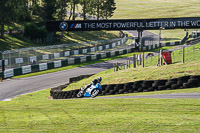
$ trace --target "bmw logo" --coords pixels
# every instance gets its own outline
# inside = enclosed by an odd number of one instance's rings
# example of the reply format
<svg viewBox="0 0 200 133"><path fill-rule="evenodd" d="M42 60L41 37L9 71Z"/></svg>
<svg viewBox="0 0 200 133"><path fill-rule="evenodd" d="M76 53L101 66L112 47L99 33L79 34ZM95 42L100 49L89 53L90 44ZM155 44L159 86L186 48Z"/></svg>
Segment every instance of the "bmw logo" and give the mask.
<svg viewBox="0 0 200 133"><path fill-rule="evenodd" d="M61 22L59 27L60 27L61 30L66 30L68 28L68 24L65 22Z"/></svg>

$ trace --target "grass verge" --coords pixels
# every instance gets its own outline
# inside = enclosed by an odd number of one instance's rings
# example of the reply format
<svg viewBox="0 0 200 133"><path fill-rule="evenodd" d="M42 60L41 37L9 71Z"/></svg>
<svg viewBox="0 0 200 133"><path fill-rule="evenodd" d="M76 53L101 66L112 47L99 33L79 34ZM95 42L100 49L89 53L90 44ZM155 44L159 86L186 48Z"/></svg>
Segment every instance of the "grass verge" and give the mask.
<svg viewBox="0 0 200 133"><path fill-rule="evenodd" d="M5 41L4 39L0 39L0 45L1 43L0 51L10 50L11 49L17 49L31 47L36 47L53 45L60 44L64 44L69 43L67 44L78 43L87 42L91 41L102 40L106 40L110 39L119 38L120 36L120 32L118 31L89 31L85 32L83 31L79 31L81 32L76 32L64 33L64 36L62 40L51 43L36 43L33 41L29 40L29 39L17 34L13 33L12 35L9 34L5 34Z"/></svg>
<svg viewBox="0 0 200 133"><path fill-rule="evenodd" d="M71 90L80 88L80 87L85 85L86 83L90 83L93 79L99 77L100 75L103 79L102 85L103 84L117 84L131 82L142 80L152 80L165 79L176 78L187 75L200 75L200 64L199 60L200 56L200 44L196 44L195 46L189 47L185 49L185 64L181 63L182 61L182 50L178 50L173 53L172 56L172 60L173 64L161 66L160 67L156 66L158 59L157 55L151 59L145 60L145 67L139 66L137 68L133 68L133 66L129 69L114 72L114 69L110 69L106 71L98 73L98 74L92 76L92 77L78 81L80 82L70 84L65 90ZM163 49L167 49L166 47Z"/></svg>
<svg viewBox="0 0 200 133"><path fill-rule="evenodd" d="M0 131L3 132L61 132L104 132L108 133L115 132L172 132L170 133L179 132L183 132L194 133L200 130L199 122L200 99L128 99L80 99L58 100L48 100L49 93L49 89L21 96L9 102L0 102Z"/></svg>

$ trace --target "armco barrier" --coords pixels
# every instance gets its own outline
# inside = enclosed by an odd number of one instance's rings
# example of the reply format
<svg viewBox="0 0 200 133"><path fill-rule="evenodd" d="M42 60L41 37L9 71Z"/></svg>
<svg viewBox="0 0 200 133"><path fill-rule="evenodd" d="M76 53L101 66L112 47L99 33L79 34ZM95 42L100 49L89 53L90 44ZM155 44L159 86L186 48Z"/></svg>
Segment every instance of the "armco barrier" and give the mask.
<svg viewBox="0 0 200 133"><path fill-rule="evenodd" d="M26 66L20 68L10 69L6 70L4 74L4 78L9 78L11 77L20 75L28 73L35 72L52 69L60 67L64 67L70 65L81 63L89 61L96 60L104 58L107 58L120 55L125 54L132 52L136 51L135 50L134 48L127 48L119 51L118 50L104 53L100 53L92 55L86 56L86 60L85 57L70 58L47 63L42 63L38 65ZM144 50L153 50L154 48L158 48L158 46L159 45L155 44L154 45L150 47L148 46L144 47ZM167 43L163 44L163 46L170 45L170 46L175 45L180 45L180 42L169 42L171 43ZM121 42L125 43L124 42L127 40L123 39ZM111 49L112 45L114 46L114 44L111 44L109 46ZM94 50L94 48L90 48L88 49ZM79 52L77 51L73 50L76 52Z"/></svg>
<svg viewBox="0 0 200 133"><path fill-rule="evenodd" d="M200 87L200 75L192 75L188 76L185 76L177 78L164 80L144 80L133 82L126 83L122 84L112 84L102 85L102 91L99 95L99 96L108 95L122 94L133 93L143 92L156 91L168 90L179 89L192 88L196 87ZM65 86L66 87L60 86L51 89L50 94L54 99L62 99L77 98L76 96L79 90L80 89L68 91L63 91L61 90L67 87Z"/></svg>

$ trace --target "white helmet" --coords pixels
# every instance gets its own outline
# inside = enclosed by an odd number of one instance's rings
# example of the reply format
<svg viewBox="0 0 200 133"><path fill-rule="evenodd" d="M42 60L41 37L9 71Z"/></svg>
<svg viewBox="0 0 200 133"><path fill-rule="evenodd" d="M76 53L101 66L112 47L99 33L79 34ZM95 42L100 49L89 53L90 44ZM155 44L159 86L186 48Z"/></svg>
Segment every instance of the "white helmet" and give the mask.
<svg viewBox="0 0 200 133"><path fill-rule="evenodd" d="M97 77L99 78L97 79L99 83L103 80L102 79L101 77Z"/></svg>

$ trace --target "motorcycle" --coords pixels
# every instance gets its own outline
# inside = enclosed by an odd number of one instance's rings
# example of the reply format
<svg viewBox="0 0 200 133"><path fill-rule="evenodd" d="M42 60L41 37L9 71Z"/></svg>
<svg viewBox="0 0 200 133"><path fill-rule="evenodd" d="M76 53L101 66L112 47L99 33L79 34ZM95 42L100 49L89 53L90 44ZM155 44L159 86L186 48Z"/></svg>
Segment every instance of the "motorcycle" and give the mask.
<svg viewBox="0 0 200 133"><path fill-rule="evenodd" d="M93 85L93 84L89 87L85 86L85 88L81 87L77 95L77 98L86 97L90 97L94 98L98 95L101 90L101 88L100 84Z"/></svg>

